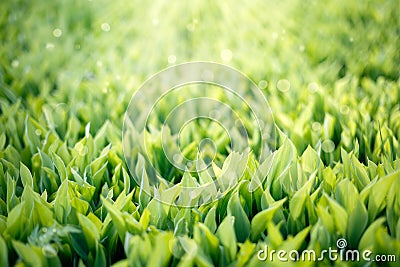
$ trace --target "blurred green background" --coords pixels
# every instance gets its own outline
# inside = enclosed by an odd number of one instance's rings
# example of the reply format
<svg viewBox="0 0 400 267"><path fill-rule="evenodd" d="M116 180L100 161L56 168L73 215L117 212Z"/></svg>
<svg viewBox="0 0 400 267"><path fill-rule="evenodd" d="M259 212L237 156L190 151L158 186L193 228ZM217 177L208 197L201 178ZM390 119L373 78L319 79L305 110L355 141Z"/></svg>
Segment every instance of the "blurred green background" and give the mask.
<svg viewBox="0 0 400 267"><path fill-rule="evenodd" d="M362 114L368 113L373 117L366 120L384 123L387 119L387 112L396 107L399 101L398 89L400 69L400 9L397 1L340 1L332 2L310 1L254 1L243 3L232 1L221 3L213 1L150 1L95 1L56 1L39 3L27 1L3 1L0 5L2 12L0 23L1 27L0 70L1 93L7 101L16 102L18 98L38 117L43 103L64 112L66 117L57 119L61 125L73 115L81 123L79 133L83 134L84 126L90 121L92 131L96 132L107 120L121 128L123 114L133 92L150 76L168 66L194 60L221 62L241 70L263 89L273 110L278 126L291 136L301 151L310 143L315 145L318 138L324 135L321 130L325 122L335 129L333 134L327 133L325 138L333 138L336 146L341 142L348 149L353 149L352 139L356 133L355 128L366 128ZM351 129L341 140L341 120ZM334 122L326 122L325 113L332 114ZM366 147L361 147L361 153L364 161L368 152ZM394 121L395 127L390 126L398 136L398 122ZM318 135L311 139L314 132ZM359 142L363 139L360 133Z"/></svg>
<svg viewBox="0 0 400 267"><path fill-rule="evenodd" d="M287 1L107 1L103 0L81 1L4 1L0 2L0 173L0 253L9 254L10 265L32 252L27 247L35 249L50 240L39 241L39 226L64 228L67 222L82 230L86 236L74 242L62 240L61 262L70 264L102 262L112 263L123 258L141 256L149 261L153 255L144 256L134 249L137 242L159 243L158 251L164 251L163 242L172 236L166 229L183 227L167 214L164 219L173 225L164 225L152 217L150 234L145 233L147 242L135 235L124 251L115 226L106 221L100 195L113 203L124 188L136 193L124 209L115 204L117 210L122 209L136 219L147 216L134 184L125 173L121 141L121 131L124 113L133 93L147 78L168 66L194 60L224 63L245 73L258 85L268 99L278 127L288 135L297 153L293 152L289 143L278 154L293 166L291 172L307 173L318 164L320 181L303 196L311 206L302 206L299 222L291 217L296 204L280 204L285 218L280 226L285 241L312 225L311 246L329 245L346 231L327 230L325 223L338 215L329 215L326 207L334 203L347 207L343 196L350 192L362 192L358 208L365 223L351 245L356 247L363 231L369 226L363 245L373 243L377 251L399 253L399 225L398 199L394 198L397 188L389 190L389 185L397 183L400 152L400 4L395 0L350 1L346 0L330 1L299 0ZM243 204L250 196L243 193L243 187L231 203L245 206L249 226L254 215L263 210L269 201L287 198L290 202L304 181L296 182L286 173L274 181L277 190L266 189L264 206L258 202L249 208ZM21 219L21 225L11 223L8 216L22 206L23 193L49 209L50 221ZM69 192L86 210L76 210L70 221L59 214L53 200L58 197L62 185L73 187ZM90 219L102 230L93 237L97 245L83 249L76 245L85 242L89 231L82 226ZM190 211L182 221L192 226L198 221L204 222L209 207L199 211ZM227 199L216 204L219 209L214 214L214 225L227 221ZM32 172L33 190L27 189L25 180L20 179L20 161L27 167L23 175ZM238 262L243 255L254 255L252 245L240 244L241 253L226 261ZM60 172L56 154L62 158L65 173ZM78 184L88 174L88 189ZM267 238L258 236L256 241L261 248ZM319 211L328 216L324 223L318 220ZM370 191L373 186L380 206L371 203L376 200ZM90 140L94 142L92 154L86 152ZM386 208L385 193L394 196ZM381 227L380 216L387 217L388 223ZM276 175L284 169L277 163ZM62 182L62 178L69 178L69 185ZM382 238L372 239L376 231ZM357 222L357 218L350 217L350 222ZM137 204L141 209L133 212Z"/></svg>
<svg viewBox="0 0 400 267"><path fill-rule="evenodd" d="M133 91L151 75L170 65L195 60L222 62L239 69L264 88L276 113L298 114L299 103L308 104L307 95L318 89L329 95L333 95L338 106L343 96L336 85L353 79L358 90L354 93L354 100L359 101L367 90L361 84L364 79L375 81L380 77L389 81L397 81L399 77L400 47L399 5L397 1L341 1L331 2L309 1L253 1L245 3L230 1L223 3L212 1L150 1L59 1L43 2L19 1L1 1L1 24L0 72L2 93L14 102L18 96L29 102L29 96L43 96L41 101L64 103L86 123L90 121L96 130L107 119L120 123L122 113ZM289 81L290 89L276 90L278 80ZM95 112L89 114L84 110L89 108Z"/></svg>

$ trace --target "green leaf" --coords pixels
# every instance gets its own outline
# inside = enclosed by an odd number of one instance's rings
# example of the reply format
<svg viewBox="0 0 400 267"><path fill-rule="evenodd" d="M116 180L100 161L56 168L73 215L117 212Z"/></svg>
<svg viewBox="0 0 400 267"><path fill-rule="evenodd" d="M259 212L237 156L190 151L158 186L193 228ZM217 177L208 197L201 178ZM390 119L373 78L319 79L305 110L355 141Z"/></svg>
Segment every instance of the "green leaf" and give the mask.
<svg viewBox="0 0 400 267"><path fill-rule="evenodd" d="M102 167L107 161L108 154L109 150L109 146L105 147L101 153L100 157L99 157L91 162L90 167L91 173L94 174L99 171ZM119 167L117 168L122 167L119 165L115 168Z"/></svg>
<svg viewBox="0 0 400 267"><path fill-rule="evenodd" d="M349 243L349 247L352 248L356 248L361 237L367 225L368 221L368 214L366 209L363 203L359 200L357 200L355 204L354 208L349 214L348 220L347 235Z"/></svg>
<svg viewBox="0 0 400 267"><path fill-rule="evenodd" d="M8 250L7 245L5 241L2 236L1 234L0 236L0 256L1 254L0 261L0 265L6 267L10 266L9 265L8 256Z"/></svg>
<svg viewBox="0 0 400 267"><path fill-rule="evenodd" d="M310 227L305 228L294 237L287 237L289 238L285 241L284 242L280 248L281 249L285 251L290 251L295 250L299 251L305 244L305 240L309 233L311 228Z"/></svg>
<svg viewBox="0 0 400 267"><path fill-rule="evenodd" d="M393 183L390 189L389 190L387 197L387 202L386 215L389 228L391 234L394 238L398 234L396 225L399 220L400 216L400 176L398 176Z"/></svg>
<svg viewBox="0 0 400 267"><path fill-rule="evenodd" d="M184 257L192 258L197 266L210 267L215 266L212 264L212 260L209 257L205 255L201 248L197 245L195 241L185 236L178 238L180 244L183 249L186 253Z"/></svg>
<svg viewBox="0 0 400 267"><path fill-rule="evenodd" d="M321 253L322 248L325 248L331 246L331 237L333 230L333 223L332 226L332 231L329 230L322 222L322 220L319 220L316 225L313 226L310 235L310 241L308 244L308 249L315 249L317 253Z"/></svg>
<svg viewBox="0 0 400 267"><path fill-rule="evenodd" d="M85 236L80 233L70 233L71 243L72 247L77 254L84 260L87 260L89 252L89 250L86 241L84 237Z"/></svg>
<svg viewBox="0 0 400 267"><path fill-rule="evenodd" d="M198 248L196 243L192 240L184 236L182 237L178 237L179 242L186 254L185 256L187 256L193 259L194 259L196 255L198 252Z"/></svg>
<svg viewBox="0 0 400 267"><path fill-rule="evenodd" d="M317 170L314 170L307 182L295 193L292 199L291 199L289 203L290 215L292 216L294 220L298 220L301 214L304 214L305 206L306 201L310 199L309 198L310 193L315 181Z"/></svg>
<svg viewBox="0 0 400 267"><path fill-rule="evenodd" d="M328 200L329 206L336 228L336 229L343 237L347 233L347 229L348 215L345 209L341 206L336 201L325 194L325 198Z"/></svg>
<svg viewBox="0 0 400 267"><path fill-rule="evenodd" d="M123 213L123 215L122 215L126 223L127 229L128 232L134 234L142 234L143 232L143 228L142 226L137 220L127 213Z"/></svg>
<svg viewBox="0 0 400 267"><path fill-rule="evenodd" d="M4 172L12 177L18 177L18 167L15 167L19 165L19 163L15 166L10 162L5 159L1 158L0 157L0 161L3 165L3 167L6 171Z"/></svg>
<svg viewBox="0 0 400 267"><path fill-rule="evenodd" d="M278 226L276 225L272 222L268 222L267 225L268 241L271 243L272 247L276 248L280 246L283 242L284 241L281 233L279 229L279 224Z"/></svg>
<svg viewBox="0 0 400 267"><path fill-rule="evenodd" d="M208 212L205 218L204 223L212 233L216 233L215 232L217 228L216 219L216 207L212 207Z"/></svg>
<svg viewBox="0 0 400 267"><path fill-rule="evenodd" d="M54 204L54 210L55 216L57 220L58 221L62 223L66 223L71 212L71 208L70 199L68 192L69 183L68 180L64 180L58 190L56 194L56 196Z"/></svg>
<svg viewBox="0 0 400 267"><path fill-rule="evenodd" d="M250 236L250 232L251 226L249 220L240 202L239 195L238 191L237 193L232 194L232 195L228 203L228 214L229 216L233 216L235 218L234 225L236 235L238 242L244 243L243 242Z"/></svg>
<svg viewBox="0 0 400 267"><path fill-rule="evenodd" d="M6 231L10 236L17 237L21 237L23 234L26 226L25 224L27 223L27 219L24 213L24 203L22 200L22 202L15 206L8 214L7 223L7 227Z"/></svg>
<svg viewBox="0 0 400 267"><path fill-rule="evenodd" d="M125 240L125 244L124 246L125 252L130 263L137 263L137 265L141 265L145 266L152 251L154 252L154 247L152 247L152 243L151 243L149 235L146 234L142 236L127 234L127 239Z"/></svg>
<svg viewBox="0 0 400 267"><path fill-rule="evenodd" d="M385 222L385 218L379 218L372 223L371 224L363 234L359 243L358 249L361 251L368 249L372 251L374 251L375 237L375 235L379 227Z"/></svg>
<svg viewBox="0 0 400 267"><path fill-rule="evenodd" d="M358 190L356 188L353 183L351 183L349 179L345 179L341 181L340 181L336 188L335 197L338 202L345 208L348 213L351 213L357 202L358 202L359 196Z"/></svg>
<svg viewBox="0 0 400 267"><path fill-rule="evenodd" d="M130 192L131 189L130 188L131 186L130 184L131 180L130 182L130 177L128 173L127 172L123 166L122 170L123 176L124 188L125 192Z"/></svg>
<svg viewBox="0 0 400 267"><path fill-rule="evenodd" d="M52 159L57 170L59 174L61 182L62 182L67 179L67 173L65 165L61 157L54 153L52 153Z"/></svg>
<svg viewBox="0 0 400 267"><path fill-rule="evenodd" d="M348 178L351 177L351 162L349 154L342 148L341 149L341 156L343 164L344 172L344 177Z"/></svg>
<svg viewBox="0 0 400 267"><path fill-rule="evenodd" d="M52 161L48 155L41 150L39 148L39 153L42 165L42 167L45 167L49 169L54 171L54 165Z"/></svg>
<svg viewBox="0 0 400 267"><path fill-rule="evenodd" d="M286 137L282 146L275 152L274 161L270 171L269 176L268 174L269 179L267 179L267 188L270 188L274 180L277 179L282 176L288 171L290 166L294 161L297 153L295 148L292 142Z"/></svg>
<svg viewBox="0 0 400 267"><path fill-rule="evenodd" d="M95 192L97 192L100 190L103 180L104 174L107 168L107 162L105 162L100 168L97 172L92 175L93 186L95 187ZM121 165L119 165L116 167L116 171L118 175L121 168Z"/></svg>
<svg viewBox="0 0 400 267"><path fill-rule="evenodd" d="M201 245L202 249L209 253L215 262L218 260L219 254L219 242L218 238L214 235L206 225L201 223L198 223L194 228L194 239L195 239L197 243Z"/></svg>
<svg viewBox="0 0 400 267"><path fill-rule="evenodd" d="M39 133L32 123L32 119L27 116L25 122L25 137L29 146L29 147L31 154L35 154L36 153L38 148L40 148L40 139L38 135L35 133Z"/></svg>
<svg viewBox="0 0 400 267"><path fill-rule="evenodd" d="M7 196L6 200L7 206L7 211L9 212L20 202L17 196L16 195L16 181L12 179L10 175L7 173L6 172L7 186Z"/></svg>
<svg viewBox="0 0 400 267"><path fill-rule="evenodd" d="M166 215L165 211L161 202L158 200L154 198L149 202L149 203L147 207L150 212L150 224L154 225L159 228L163 229L164 225L165 225Z"/></svg>
<svg viewBox="0 0 400 267"><path fill-rule="evenodd" d="M170 212L169 211L170 206L174 204L176 199L182 191L182 187L180 186L174 186L172 187L167 189L160 192L161 197L161 201L165 204L164 207L166 213Z"/></svg>
<svg viewBox="0 0 400 267"><path fill-rule="evenodd" d="M0 139L0 151L2 151L4 149L6 141L6 136L4 132L2 134L1 132Z"/></svg>
<svg viewBox="0 0 400 267"><path fill-rule="evenodd" d="M163 233L159 233L155 238L153 245L153 251L151 255L158 255L155 257L156 256L151 256L148 260L147 266L166 266L168 263L171 257L171 250L169 249L165 249L170 247L171 241L172 243L174 238L171 232L163 232Z"/></svg>
<svg viewBox="0 0 400 267"><path fill-rule="evenodd" d="M20 175L22 183L24 187L29 186L32 188L33 188L33 179L31 174L28 168L21 162L20 163Z"/></svg>
<svg viewBox="0 0 400 267"><path fill-rule="evenodd" d="M110 202L102 197L101 198L103 204L107 210L109 215L111 216L113 224L117 231L121 241L124 241L125 239L125 235L127 231L126 223L125 222L120 211L115 208Z"/></svg>
<svg viewBox="0 0 400 267"><path fill-rule="evenodd" d="M226 254L228 262L232 262L235 259L237 251L236 236L234 228L234 217L228 215L221 223L218 228L216 234L222 244L226 250Z"/></svg>
<svg viewBox="0 0 400 267"><path fill-rule="evenodd" d="M317 152L310 146L308 146L306 150L303 153L300 159L301 161L302 169L307 175L311 175L313 173L323 165L323 164Z"/></svg>
<svg viewBox="0 0 400 267"><path fill-rule="evenodd" d="M96 267L100 267L107 266L108 264L106 258L105 251L104 247L100 244L99 243L96 247L96 255L94 265Z"/></svg>
<svg viewBox="0 0 400 267"><path fill-rule="evenodd" d="M248 240L246 240L246 242L242 244L239 244L240 249L237 258L238 258L236 267L241 267L246 266L247 263L250 259L254 252L254 250L256 247L256 245L252 243Z"/></svg>
<svg viewBox="0 0 400 267"><path fill-rule="evenodd" d="M4 158L10 162L14 165L14 167L18 168L19 162L21 161L21 157L17 150L12 146L7 146L7 147L4 151Z"/></svg>
<svg viewBox="0 0 400 267"><path fill-rule="evenodd" d="M369 195L368 204L368 209L369 221L372 222L379 213L380 212L385 208L386 204L386 199L388 192L392 185L392 184L396 177L400 176L400 171L397 171L393 173L379 179L376 183L371 189L371 191Z"/></svg>
<svg viewBox="0 0 400 267"><path fill-rule="evenodd" d="M147 229L150 221L150 215L151 215L149 210L146 207L143 211L141 216L139 222L141 225L143 229Z"/></svg>
<svg viewBox="0 0 400 267"><path fill-rule="evenodd" d="M73 175L75 182L82 186L83 186L84 182L85 183L83 179L79 173L73 168L70 169L70 170Z"/></svg>
<svg viewBox="0 0 400 267"><path fill-rule="evenodd" d="M330 192L332 191L335 186L336 182L336 178L337 179L332 169L329 166L323 170L322 173L324 188L325 192L329 193Z"/></svg>
<svg viewBox="0 0 400 267"><path fill-rule="evenodd" d="M277 201L269 206L269 208L260 212L255 215L251 222L251 239L252 241L256 241L259 237L262 232L266 229L268 222L270 222L273 218L275 214L282 206L286 201L287 200L285 197L284 199Z"/></svg>
<svg viewBox="0 0 400 267"><path fill-rule="evenodd" d="M353 154L352 156L352 171L355 182L356 185L359 190L362 190L365 186L369 184L370 180L370 179L367 172L365 168L358 160Z"/></svg>
<svg viewBox="0 0 400 267"><path fill-rule="evenodd" d="M122 260L121 260L117 262L110 266L115 267L129 267L129 263L128 265L129 261L126 259Z"/></svg>
<svg viewBox="0 0 400 267"><path fill-rule="evenodd" d="M26 245L21 242L17 241L12 241L13 246L15 249L17 253L22 260L29 265L34 266L43 266L44 264L44 258L40 256L40 254L33 247Z"/></svg>
<svg viewBox="0 0 400 267"><path fill-rule="evenodd" d="M256 191L259 188L265 183L265 180L269 174L275 161L274 159L276 154L277 153L271 153L254 171L249 169L248 169L250 174L251 180L251 181L249 185L249 191L252 192ZM251 157L254 154L250 154Z"/></svg>
<svg viewBox="0 0 400 267"><path fill-rule="evenodd" d="M90 250L95 251L97 250L97 245L100 239L100 235L95 224L87 217L82 214L78 213L78 217L80 225L83 231L83 233L86 239L88 246Z"/></svg>

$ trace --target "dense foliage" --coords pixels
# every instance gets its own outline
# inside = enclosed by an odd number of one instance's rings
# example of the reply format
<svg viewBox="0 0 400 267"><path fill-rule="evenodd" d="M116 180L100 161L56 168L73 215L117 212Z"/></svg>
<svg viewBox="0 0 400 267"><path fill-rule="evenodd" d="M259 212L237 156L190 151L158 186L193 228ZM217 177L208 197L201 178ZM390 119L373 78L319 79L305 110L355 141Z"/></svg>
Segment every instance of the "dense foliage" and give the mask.
<svg viewBox="0 0 400 267"><path fill-rule="evenodd" d="M398 1L287 1L250 1L243 3L204 1L154 1L87 1L0 1L0 159L0 265L57 266L61 265L172 266L256 266L265 264L257 259L257 252L267 245L274 249L313 249L317 251L336 246L336 239L345 238L350 249L370 249L375 253L400 255L400 14ZM262 187L250 193L247 187L258 164L254 156L245 162L246 170L233 190L216 202L196 208L184 208L163 204L143 194L128 170L123 156L121 132L124 112L134 91L146 78L169 65L193 60L207 60L225 63L243 71L262 89L274 113L278 147L263 174ZM222 146L218 151L219 166L215 164L216 174L227 159L240 161L240 157L229 158L229 150ZM188 142L186 154L194 153L196 147ZM157 153L160 145L155 141L148 145ZM195 183L197 178L189 176L178 179ZM199 129L192 129L188 136L194 138ZM298 262L304 265L314 265L309 262ZM160 160L155 152L154 162ZM333 264L361 264L337 262ZM148 134L157 136L157 131Z"/></svg>

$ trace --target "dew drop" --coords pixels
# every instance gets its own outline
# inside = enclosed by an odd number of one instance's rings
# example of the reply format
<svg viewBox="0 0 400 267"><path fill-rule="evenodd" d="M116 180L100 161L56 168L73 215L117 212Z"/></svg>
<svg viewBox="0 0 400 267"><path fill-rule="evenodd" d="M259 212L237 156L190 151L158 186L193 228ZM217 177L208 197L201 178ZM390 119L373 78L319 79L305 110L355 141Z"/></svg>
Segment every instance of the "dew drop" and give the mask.
<svg viewBox="0 0 400 267"><path fill-rule="evenodd" d="M333 141L329 139L325 140L324 140L322 144L322 150L327 153L330 153L334 151L335 147L335 145Z"/></svg>
<svg viewBox="0 0 400 267"><path fill-rule="evenodd" d="M226 62L230 61L232 58L232 54L231 50L227 49L224 49L222 50L220 55L222 60Z"/></svg>
<svg viewBox="0 0 400 267"><path fill-rule="evenodd" d="M46 49L47 49L51 50L55 48L55 45L52 43L46 43Z"/></svg>
<svg viewBox="0 0 400 267"><path fill-rule="evenodd" d="M57 38L61 37L62 33L62 30L58 28L57 28L53 30L53 36Z"/></svg>
<svg viewBox="0 0 400 267"><path fill-rule="evenodd" d="M350 110L348 106L346 105L341 105L340 109L340 113L344 114L348 114Z"/></svg>
<svg viewBox="0 0 400 267"><path fill-rule="evenodd" d="M183 159L182 155L180 154L175 154L173 157L173 161L176 163L182 163Z"/></svg>
<svg viewBox="0 0 400 267"><path fill-rule="evenodd" d="M262 80L258 83L258 87L263 90L264 89L266 89L268 85L268 82L264 80Z"/></svg>
<svg viewBox="0 0 400 267"><path fill-rule="evenodd" d="M152 20L152 24L155 26L159 25L159 19L155 18Z"/></svg>
<svg viewBox="0 0 400 267"><path fill-rule="evenodd" d="M320 123L318 122L313 122L312 125L312 130L316 132L320 132L322 127Z"/></svg>
<svg viewBox="0 0 400 267"><path fill-rule="evenodd" d="M105 22L106 23L102 23L101 25L101 29L106 32L109 32L110 30L110 25L109 24Z"/></svg>
<svg viewBox="0 0 400 267"><path fill-rule="evenodd" d="M19 65L19 61L17 60L13 60L11 64L11 65L13 68L17 68Z"/></svg>
<svg viewBox="0 0 400 267"><path fill-rule="evenodd" d="M280 92L285 92L289 91L291 86L290 82L286 79L282 79L277 82L277 86L278 90L282 91Z"/></svg>
<svg viewBox="0 0 400 267"><path fill-rule="evenodd" d="M170 64L174 64L176 61L176 56L175 55L172 55L168 56L168 63Z"/></svg>
<svg viewBox="0 0 400 267"><path fill-rule="evenodd" d="M315 82L313 82L308 85L308 90L312 93L314 93L318 91L319 89L319 87L317 83Z"/></svg>

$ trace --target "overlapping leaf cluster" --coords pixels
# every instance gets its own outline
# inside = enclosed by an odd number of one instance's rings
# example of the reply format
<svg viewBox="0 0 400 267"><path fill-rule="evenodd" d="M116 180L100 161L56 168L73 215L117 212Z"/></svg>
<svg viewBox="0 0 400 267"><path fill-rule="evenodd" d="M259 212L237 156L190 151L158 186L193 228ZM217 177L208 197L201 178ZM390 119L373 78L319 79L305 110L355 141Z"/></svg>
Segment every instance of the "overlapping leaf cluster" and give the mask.
<svg viewBox="0 0 400 267"><path fill-rule="evenodd" d="M0 18L2 44L0 54L0 265L58 266L62 265L173 266L256 266L265 264L257 259L257 252L267 245L271 249L314 249L318 252L336 245L337 238L346 238L349 249L370 249L375 253L400 255L400 149L399 10L396 1L379 2L341 1L327 5L314 1L304 4L280 2L267 4L254 1L243 6L197 2L191 5L181 3L169 13L163 12L166 3L147 4L114 2L112 4L80 1L41 3L3 1L0 6L5 15ZM129 172L123 157L121 139L122 117L133 90L148 76L168 65L168 55L174 54L179 62L198 59L220 61L220 51L228 48L232 51L231 65L240 69L260 84L272 108L279 133L277 139L278 149L261 167L253 154L245 163L246 169L233 190L216 202L197 208L184 208L164 204L144 194ZM217 174L227 159L241 161L240 157L229 156L229 151L223 147L219 151L220 166L214 166ZM251 192L248 187L258 169L262 186ZM170 201L175 195L162 190L159 194ZM189 183L199 182L198 177L179 177ZM52 36L54 28L62 29L61 37ZM153 162L163 164L162 159L154 157ZM109 31L102 30L106 21L110 27ZM159 143L148 144L157 151ZM189 147L187 153L195 152L195 147Z"/></svg>

